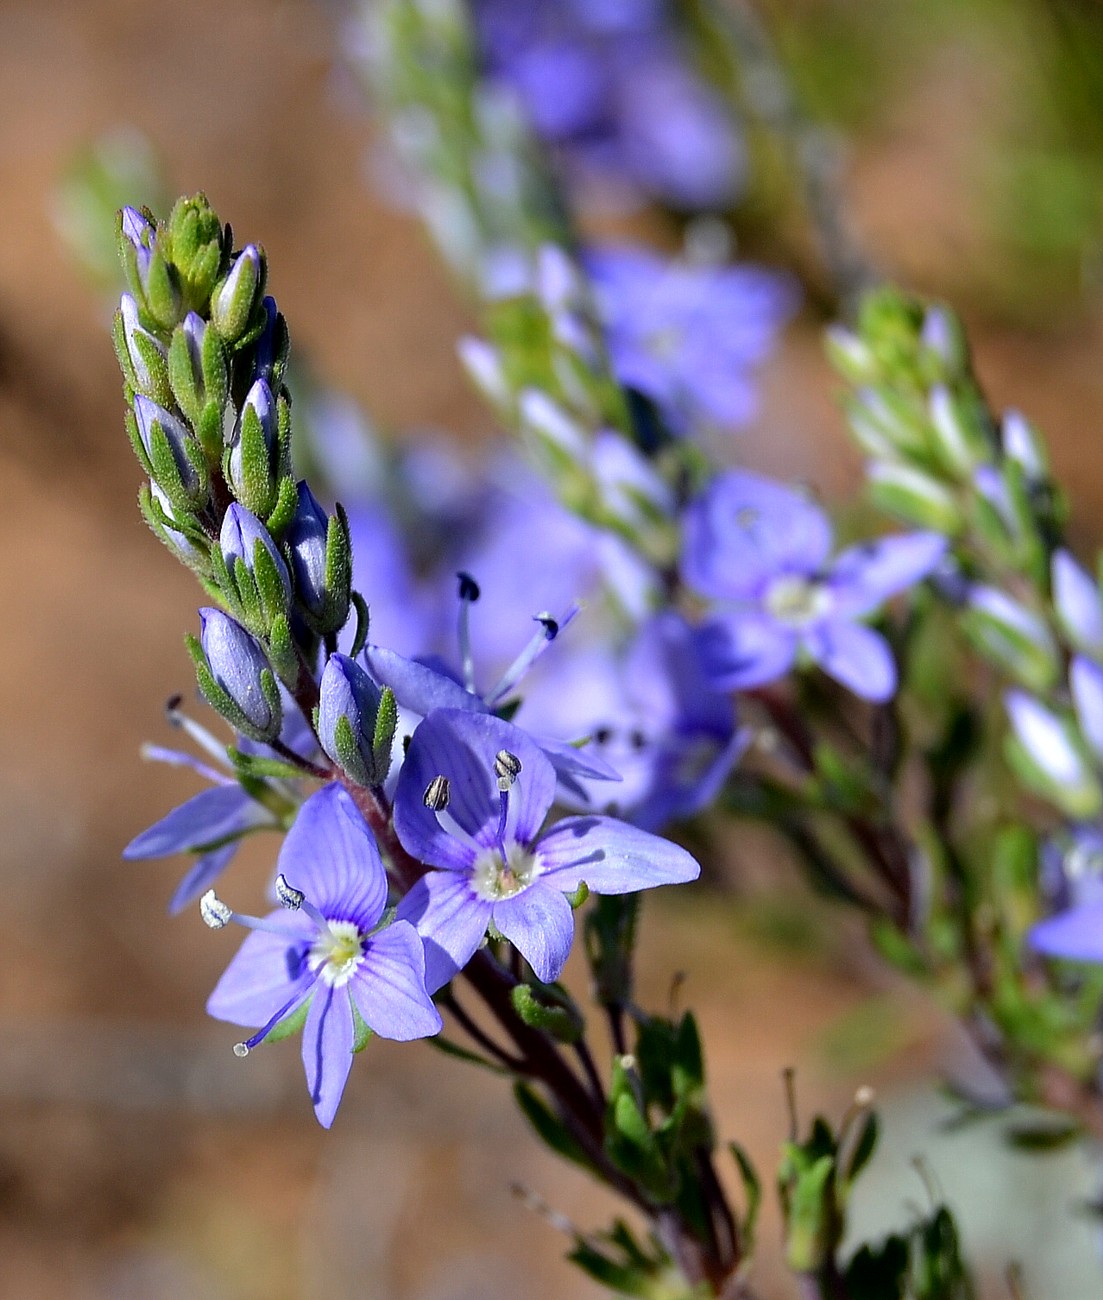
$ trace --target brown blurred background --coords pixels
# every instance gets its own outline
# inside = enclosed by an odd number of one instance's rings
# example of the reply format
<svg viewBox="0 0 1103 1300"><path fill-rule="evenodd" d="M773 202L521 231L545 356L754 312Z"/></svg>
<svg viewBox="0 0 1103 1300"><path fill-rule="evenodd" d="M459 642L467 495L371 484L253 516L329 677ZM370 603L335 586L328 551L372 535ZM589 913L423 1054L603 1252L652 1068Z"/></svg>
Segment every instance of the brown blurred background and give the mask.
<svg viewBox="0 0 1103 1300"><path fill-rule="evenodd" d="M57 180L81 145L120 122L139 126L158 149L174 192L203 188L240 235L265 243L273 292L319 376L356 396L387 429L441 426L468 440L490 429L453 360L454 339L470 322L415 226L373 198L365 178L370 126L332 62L337 10L305 0L81 0L0 1L0 865L5 903L0 926L0 1297L218 1300L370 1296L398 1300L542 1300L598 1294L560 1260L566 1242L510 1194L519 1180L586 1227L607 1222L610 1208L581 1175L555 1166L523 1129L500 1082L422 1048L375 1043L357 1067L333 1132L316 1127L291 1043L237 1061L231 1028L206 1021L202 1004L235 944L205 931L195 915L164 916L178 863L122 864L120 847L193 788L184 777L140 762L142 740L168 740L160 703L191 680L181 638L199 602L191 578L151 540L134 507L139 474L127 446L104 296L81 276L52 226ZM1044 167L1045 147L1022 136L1025 97L1047 93L1041 52L1022 16L1047 6L988 2L950 6L804 3L767 11L809 104L851 135L846 191L866 246L910 286L953 296L972 324L980 368L995 403L1024 407L1053 439L1057 472L1076 489L1076 536L1094 546L1103 475L1095 450L1103 383L1094 173L1074 158L1065 168L1072 220ZM927 1194L908 1161L923 1152L990 1275L988 1295L1003 1297L1002 1266L1020 1258L1035 1297L1099 1295L1094 1225L1074 1204L1095 1191L1090 1159L1076 1152L1033 1160L1001 1150L991 1130L948 1136L930 1077L973 1069L963 1045L920 995L883 972L848 919L811 908L785 869L751 841L734 844L740 895L718 907L687 895L651 906L644 932L644 991L662 1003L675 970L687 973L681 997L702 1010L719 1128L750 1148L767 1180L786 1125L779 1070L797 1065L802 1109L843 1110L858 1083L876 1085L889 1134L858 1213L876 1231L903 1222ZM856 474L811 318L796 324L766 376L764 409L741 454L760 467L810 477L838 496ZM773 1211L765 1219L758 1275L764 1296L787 1296ZM1027 239L1014 217L1016 187L1061 227ZM240 887L261 885L272 841L250 847Z"/></svg>

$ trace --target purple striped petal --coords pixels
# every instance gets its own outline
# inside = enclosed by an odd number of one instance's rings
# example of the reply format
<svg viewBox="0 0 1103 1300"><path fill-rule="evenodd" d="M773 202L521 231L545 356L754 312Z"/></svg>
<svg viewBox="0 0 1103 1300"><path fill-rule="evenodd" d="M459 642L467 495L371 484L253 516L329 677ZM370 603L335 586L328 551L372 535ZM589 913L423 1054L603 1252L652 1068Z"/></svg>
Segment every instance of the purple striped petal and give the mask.
<svg viewBox="0 0 1103 1300"><path fill-rule="evenodd" d="M526 732L493 716L440 709L422 721L415 732L398 780L395 797L395 828L404 847L420 861L451 870L466 870L474 863L479 851L471 844L451 835L424 804L425 789L440 774L448 778L450 786L449 816L480 845L491 849L496 843L501 802L494 770L495 754L504 748L521 760L521 771L510 792L510 824L516 839L524 844L534 840L555 797L556 772L535 741Z"/></svg>
<svg viewBox="0 0 1103 1300"><path fill-rule="evenodd" d="M173 915L177 914L207 891L226 868L236 853L240 843L235 840L202 856L186 874L178 886L168 906L169 913Z"/></svg>
<svg viewBox="0 0 1103 1300"><path fill-rule="evenodd" d="M621 894L662 885L691 881L699 876L700 868L695 859L681 847L629 824L612 818L581 816L562 820L542 838L536 850L541 881L558 890L571 893L584 881L593 892L600 894Z"/></svg>
<svg viewBox="0 0 1103 1300"><path fill-rule="evenodd" d="M355 1034L352 1010L348 987L336 988L319 982L310 1006L302 1035L302 1056L308 1087L318 1121L327 1129L331 1126L351 1069Z"/></svg>
<svg viewBox="0 0 1103 1300"><path fill-rule="evenodd" d="M253 931L248 935L208 999L206 1010L212 1017L238 1025L258 1029L298 992L305 990L314 978L306 969L305 957L315 930L307 918L280 911L273 918L284 918L289 934L287 938L265 931ZM293 940L291 933L301 936Z"/></svg>
<svg viewBox="0 0 1103 1300"><path fill-rule="evenodd" d="M488 707L482 698L466 690L464 686L446 674L430 666L375 645L369 645L365 648L363 656L371 674L380 684L390 687L400 705L424 717L436 709L450 709L480 713L489 712Z"/></svg>
<svg viewBox="0 0 1103 1300"><path fill-rule="evenodd" d="M279 853L278 868L292 887L299 890L331 920L352 920L363 932L372 928L380 918L387 902L387 880L375 839L348 793L336 782L323 787L303 803Z"/></svg>
<svg viewBox="0 0 1103 1300"><path fill-rule="evenodd" d="M401 919L369 939L364 959L349 985L350 992L365 1023L379 1036L394 1040L407 1041L436 1034L442 1027L441 1018L426 990L424 952L422 942L412 925Z"/></svg>
<svg viewBox="0 0 1103 1300"><path fill-rule="evenodd" d="M572 908L561 892L538 881L513 897L497 901L493 906L493 921L503 936L511 942L529 963L540 980L546 982L557 980L568 957L574 934L574 922Z"/></svg>
<svg viewBox="0 0 1103 1300"><path fill-rule="evenodd" d="M238 784L225 786L219 785L201 792L173 810L130 842L123 851L123 857L130 860L158 857L176 853L207 849L260 826L276 824L270 812L247 795Z"/></svg>
<svg viewBox="0 0 1103 1300"><path fill-rule="evenodd" d="M416 882L399 904L397 918L414 924L424 943L425 983L430 994L440 988L465 966L477 950L486 932L492 913L492 904L475 895L466 878L447 871L431 871Z"/></svg>

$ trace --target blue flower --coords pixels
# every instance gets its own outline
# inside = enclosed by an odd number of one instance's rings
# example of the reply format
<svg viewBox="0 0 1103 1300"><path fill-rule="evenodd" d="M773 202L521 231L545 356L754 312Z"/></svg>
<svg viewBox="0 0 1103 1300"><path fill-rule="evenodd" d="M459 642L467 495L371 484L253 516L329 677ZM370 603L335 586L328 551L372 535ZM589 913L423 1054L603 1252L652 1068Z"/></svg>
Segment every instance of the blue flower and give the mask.
<svg viewBox="0 0 1103 1300"><path fill-rule="evenodd" d="M888 537L853 546L830 560L832 533L825 513L798 493L777 482L746 471L732 471L719 475L686 511L682 568L687 585L719 603L701 634L701 650L707 674L717 687L744 689L760 686L787 673L803 654L857 695L876 702L890 698L896 687L896 665L884 637L859 621L875 612L886 599L926 577L941 560L947 546L941 535L919 532Z"/></svg>
<svg viewBox="0 0 1103 1300"><path fill-rule="evenodd" d="M439 988L467 964L490 927L514 945L543 982L558 978L573 940L573 913L566 895L584 883L595 893L616 894L696 879L700 867L685 850L618 820L593 816L571 817L541 831L556 791L556 772L536 742L515 725L485 714L440 709L424 720L415 733L395 791L395 828L406 850L433 869L414 885L400 905L398 915L416 923L426 945L426 973L429 990Z"/></svg>
<svg viewBox="0 0 1103 1300"><path fill-rule="evenodd" d="M608 247L592 251L585 259L595 287L598 314L604 326L613 367L619 382L655 403L674 432L683 435L702 425L727 430L748 424L758 405L753 373L774 349L778 333L795 308L796 291L782 275L747 266L694 266L667 260L639 249Z"/></svg>
<svg viewBox="0 0 1103 1300"><path fill-rule="evenodd" d="M412 925L399 919L383 925L388 889L386 875L372 834L344 789L333 783L305 801L278 857L277 895L285 909L261 919L235 914L210 893L203 898L203 918L216 929L233 920L253 930L219 981L206 1006L212 1016L238 1025L262 1027L234 1049L244 1056L286 1020L306 1006L301 1055L315 1112L321 1125L330 1127L345 1087L354 1052L366 1042L365 1028L384 1038L406 1041L439 1033L443 1023L425 988L425 964L422 943Z"/></svg>

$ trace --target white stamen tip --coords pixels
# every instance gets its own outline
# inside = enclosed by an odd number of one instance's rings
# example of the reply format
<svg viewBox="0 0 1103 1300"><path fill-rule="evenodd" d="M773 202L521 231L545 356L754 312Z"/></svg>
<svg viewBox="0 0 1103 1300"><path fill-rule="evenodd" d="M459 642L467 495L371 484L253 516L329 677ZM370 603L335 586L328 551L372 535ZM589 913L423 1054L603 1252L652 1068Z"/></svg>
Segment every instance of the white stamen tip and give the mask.
<svg viewBox="0 0 1103 1300"><path fill-rule="evenodd" d="M275 886L276 897L281 906L292 911L300 910L305 899L303 892L289 885L285 876L281 873L276 877Z"/></svg>
<svg viewBox="0 0 1103 1300"><path fill-rule="evenodd" d="M425 792L423 799L424 805L433 812L440 812L447 808L450 798L450 783L447 777L438 774L430 783Z"/></svg>
<svg viewBox="0 0 1103 1300"><path fill-rule="evenodd" d="M233 1053L239 1058L244 1058L249 1055L250 1049L246 1042L242 1041L233 1045Z"/></svg>
<svg viewBox="0 0 1103 1300"><path fill-rule="evenodd" d="M209 928L220 929L229 923L232 917L232 910L216 896L215 890L211 889L204 894L200 901L200 911L202 919Z"/></svg>

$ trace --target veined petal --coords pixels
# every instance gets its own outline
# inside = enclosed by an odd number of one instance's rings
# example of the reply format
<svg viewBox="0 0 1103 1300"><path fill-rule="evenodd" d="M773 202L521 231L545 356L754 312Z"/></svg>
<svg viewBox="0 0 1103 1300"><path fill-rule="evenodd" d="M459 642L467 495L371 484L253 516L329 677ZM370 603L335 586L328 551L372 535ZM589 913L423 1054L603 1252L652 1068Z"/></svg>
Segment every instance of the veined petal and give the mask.
<svg viewBox="0 0 1103 1300"><path fill-rule="evenodd" d="M946 539L934 532L915 532L884 537L848 548L839 555L832 566L829 587L834 597L833 607L839 613L852 619L876 610L887 599L926 577L937 565L946 551Z"/></svg>
<svg viewBox="0 0 1103 1300"><path fill-rule="evenodd" d="M208 999L206 1010L212 1017L246 1027L259 1028L298 992L303 991L314 979L306 965L306 956L313 933L313 926L305 917L300 918L288 913L276 913L272 919L283 918L288 931L287 937L265 931L253 931L248 935Z"/></svg>
<svg viewBox="0 0 1103 1300"><path fill-rule="evenodd" d="M330 919L353 920L363 931L372 928L382 915L387 899L387 880L374 836L346 791L335 782L325 786L304 802L279 852L278 868L292 887L299 890Z"/></svg>
<svg viewBox="0 0 1103 1300"><path fill-rule="evenodd" d="M465 689L463 685L437 669L376 645L368 645L364 651L364 659L373 677L382 685L390 687L400 705L424 717L434 710L443 708L480 713L489 712L488 707L482 698Z"/></svg>
<svg viewBox="0 0 1103 1300"><path fill-rule="evenodd" d="M520 760L520 771L509 792L511 826L517 840L525 844L535 838L555 797L556 773L534 739L521 729L493 716L439 709L423 720L416 730L400 774L395 797L395 828L405 848L422 862L454 870L470 868L477 854L475 848L450 834L423 801L426 789L437 776L446 776L451 787L447 814L473 839L488 849L496 844L501 801L494 769L496 753L505 749Z"/></svg>
<svg viewBox="0 0 1103 1300"><path fill-rule="evenodd" d="M326 1129L331 1126L351 1069L355 1034L351 1003L347 986L336 988L319 981L304 1026L302 1038L302 1056L308 1087L318 1120Z"/></svg>
<svg viewBox="0 0 1103 1300"><path fill-rule="evenodd" d="M441 1018L426 989L424 951L422 941L412 925L402 920L397 920L369 940L366 953L348 988L364 1021L376 1034L389 1039L407 1041L436 1034L442 1027Z"/></svg>
<svg viewBox="0 0 1103 1300"><path fill-rule="evenodd" d="M552 740L545 737L535 737L537 744L551 763L559 777L581 777L594 780L621 781L621 775L614 767L590 746L577 746L567 742Z"/></svg>
<svg viewBox="0 0 1103 1300"><path fill-rule="evenodd" d="M558 978L569 954L574 934L573 912L566 898L554 886L549 887L538 881L528 888L510 898L499 900L493 904L493 920L500 933L512 943L529 963L540 980L548 983Z"/></svg>
<svg viewBox="0 0 1103 1300"><path fill-rule="evenodd" d="M579 816L565 819L554 826L535 847L541 882L564 892L573 892L584 881L593 892L600 894L622 894L666 884L682 883L696 879L700 872L699 864L684 848L618 819L598 816Z"/></svg>
<svg viewBox="0 0 1103 1300"><path fill-rule="evenodd" d="M1034 926L1029 932L1027 941L1033 949L1048 956L1081 961L1103 961L1103 900L1062 912Z"/></svg>
<svg viewBox="0 0 1103 1300"><path fill-rule="evenodd" d="M424 945L425 982L428 992L434 992L445 984L466 965L478 948L486 932L492 914L492 904L474 894L466 877L453 872L430 871L415 883L399 904L397 918L415 925Z"/></svg>
<svg viewBox="0 0 1103 1300"><path fill-rule="evenodd" d="M895 690L897 681L896 665L888 644L879 633L861 624L840 620L829 622L809 631L804 638L804 645L813 660L829 675L862 698L880 703L890 698Z"/></svg>
<svg viewBox="0 0 1103 1300"><path fill-rule="evenodd" d="M275 820L269 811L249 797L237 783L225 786L221 785L202 791L173 810L130 842L123 851L123 857L131 860L157 857L209 848L259 826L274 824Z"/></svg>
<svg viewBox="0 0 1103 1300"><path fill-rule="evenodd" d="M747 612L714 619L699 630L698 645L702 669L708 681L718 689L748 689L768 683L787 673L793 665L798 645L797 633L761 613Z"/></svg>
<svg viewBox="0 0 1103 1300"><path fill-rule="evenodd" d="M168 908L170 914L175 915L193 902L209 889L226 868L238 850L239 842L234 840L203 855L185 875L173 895Z"/></svg>

